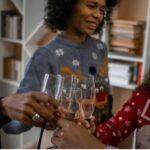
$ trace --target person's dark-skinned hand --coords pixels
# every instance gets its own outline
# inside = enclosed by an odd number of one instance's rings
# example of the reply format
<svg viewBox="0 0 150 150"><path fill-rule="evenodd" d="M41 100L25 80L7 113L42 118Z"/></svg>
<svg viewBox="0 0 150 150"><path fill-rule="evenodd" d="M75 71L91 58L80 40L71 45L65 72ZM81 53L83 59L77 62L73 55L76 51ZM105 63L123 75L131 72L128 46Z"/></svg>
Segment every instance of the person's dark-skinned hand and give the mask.
<svg viewBox="0 0 150 150"><path fill-rule="evenodd" d="M88 131L86 128L71 121L70 121L63 119L59 119L58 121L58 125L59 125L61 129L56 132L55 133L51 140L53 144L57 146L58 148L69 149L87 149L104 148L105 146L96 138L90 133Z"/></svg>
<svg viewBox="0 0 150 150"><path fill-rule="evenodd" d="M20 94L15 94L8 96L4 98L0 101L0 113L10 118L11 119L21 121L28 124L36 126L41 126L45 120L47 121L46 128L49 129L53 128L55 126L56 120L54 113L58 105L58 101L50 97L44 93L38 92L30 92L26 93ZM36 122L32 120L32 117L37 113L41 116L39 120Z"/></svg>

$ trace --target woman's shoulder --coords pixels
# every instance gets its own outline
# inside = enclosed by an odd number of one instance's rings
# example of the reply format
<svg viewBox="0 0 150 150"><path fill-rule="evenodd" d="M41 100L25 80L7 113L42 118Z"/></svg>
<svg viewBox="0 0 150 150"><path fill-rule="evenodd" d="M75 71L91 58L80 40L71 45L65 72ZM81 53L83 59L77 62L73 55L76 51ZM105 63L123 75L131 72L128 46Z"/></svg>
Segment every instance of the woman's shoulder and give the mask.
<svg viewBox="0 0 150 150"><path fill-rule="evenodd" d="M148 99L150 99L150 90L145 86L139 86L139 87L135 89L133 93L132 98L136 100L134 101L138 101L136 102L140 104L142 102L143 103L147 102Z"/></svg>
<svg viewBox="0 0 150 150"><path fill-rule="evenodd" d="M97 44L101 44L105 46L107 45L99 38L101 37L95 36L88 36L88 40L89 42L93 42Z"/></svg>
<svg viewBox="0 0 150 150"><path fill-rule="evenodd" d="M47 43L43 45L36 49L36 51L34 52L32 56L35 57L41 57L49 55L53 55L51 54L55 51L53 50L56 49L57 45L58 41L57 43L56 37L55 37L52 39Z"/></svg>
<svg viewBox="0 0 150 150"><path fill-rule="evenodd" d="M94 36L89 36L87 42L88 40L88 46L91 48L97 49L99 52L107 56L108 50L107 46L100 38L92 37Z"/></svg>
<svg viewBox="0 0 150 150"><path fill-rule="evenodd" d="M142 85L138 87L134 90L133 94L137 94L138 93L142 95L142 94L145 95L149 95L150 97L150 91L147 87L147 86Z"/></svg>

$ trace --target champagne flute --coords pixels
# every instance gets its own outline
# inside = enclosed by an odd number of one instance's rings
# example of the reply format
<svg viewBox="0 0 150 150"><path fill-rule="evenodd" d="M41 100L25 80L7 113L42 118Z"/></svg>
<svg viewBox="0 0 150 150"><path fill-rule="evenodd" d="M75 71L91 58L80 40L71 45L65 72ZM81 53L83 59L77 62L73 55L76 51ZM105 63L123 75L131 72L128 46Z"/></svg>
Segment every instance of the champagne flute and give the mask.
<svg viewBox="0 0 150 150"><path fill-rule="evenodd" d="M82 99L82 90L78 88L74 88L76 89L72 89L69 97L63 96L61 102L59 106L59 110L61 111L62 117L70 120L74 120L76 116L76 112L79 110L79 106L80 107L78 102Z"/></svg>
<svg viewBox="0 0 150 150"><path fill-rule="evenodd" d="M47 74L47 72L44 76L42 87L41 91L44 92L56 100L60 101L62 94L63 86L64 82L64 78L61 75L57 74L56 75L52 74ZM37 148L40 149L41 145L42 138L44 130L46 123L46 119L44 123L43 122L43 127L41 129L40 136L38 142ZM55 148L55 146L52 146L52 148ZM49 106L50 106L50 104L46 104Z"/></svg>
<svg viewBox="0 0 150 150"><path fill-rule="evenodd" d="M59 109L61 113L62 117L64 117L68 119L69 119L73 118L74 114L74 111L72 110L73 106L73 103L74 103L74 107L75 109L76 103L74 102L73 101L74 99L74 94L75 96L77 91L75 90L77 83L77 78L73 75L65 75L64 78L63 90L62 91L61 103L59 107Z"/></svg>
<svg viewBox="0 0 150 150"><path fill-rule="evenodd" d="M88 120L90 119L94 111L95 107L96 96L95 95L95 87L94 76L90 75L86 77L85 77L79 81L78 87L79 86L81 88L82 92L82 100L81 98L80 103L82 105L83 115L84 113L84 118Z"/></svg>
<svg viewBox="0 0 150 150"><path fill-rule="evenodd" d="M52 74L45 74L42 87L42 92L44 92L50 96L55 98L56 100L60 100L61 98L63 88L64 80L64 79L61 75L57 74L56 75Z"/></svg>

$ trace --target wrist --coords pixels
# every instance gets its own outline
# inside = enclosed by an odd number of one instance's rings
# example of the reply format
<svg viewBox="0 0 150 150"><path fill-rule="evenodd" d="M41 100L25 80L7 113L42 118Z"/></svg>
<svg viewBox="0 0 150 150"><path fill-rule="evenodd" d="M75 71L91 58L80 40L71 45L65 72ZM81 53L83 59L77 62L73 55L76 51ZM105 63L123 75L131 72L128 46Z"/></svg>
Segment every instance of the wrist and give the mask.
<svg viewBox="0 0 150 150"><path fill-rule="evenodd" d="M103 149L107 146L102 143L100 143L102 142L93 135L91 135L91 139L92 138L90 143L89 141L89 145L90 149Z"/></svg>
<svg viewBox="0 0 150 150"><path fill-rule="evenodd" d="M2 99L5 97L0 97L0 114L3 114L3 108Z"/></svg>
<svg viewBox="0 0 150 150"><path fill-rule="evenodd" d="M11 120L5 113L5 109L3 105L3 98L5 97L0 97L0 120L1 120L6 123L10 121Z"/></svg>
<svg viewBox="0 0 150 150"><path fill-rule="evenodd" d="M3 101L4 97L0 97L0 113L1 115L5 115L4 111L5 113L5 109L3 105Z"/></svg>

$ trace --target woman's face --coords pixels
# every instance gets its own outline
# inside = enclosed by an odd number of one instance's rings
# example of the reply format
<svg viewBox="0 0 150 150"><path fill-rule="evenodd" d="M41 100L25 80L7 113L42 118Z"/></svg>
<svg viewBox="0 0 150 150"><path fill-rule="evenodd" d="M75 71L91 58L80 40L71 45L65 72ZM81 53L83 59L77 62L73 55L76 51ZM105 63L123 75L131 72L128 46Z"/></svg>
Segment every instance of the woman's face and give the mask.
<svg viewBox="0 0 150 150"><path fill-rule="evenodd" d="M71 32L76 32L76 33L85 35L89 35L93 34L102 20L103 18L105 8L105 4L106 0L78 0L77 4L75 5L74 12L70 20L69 25L69 30L73 31Z"/></svg>

